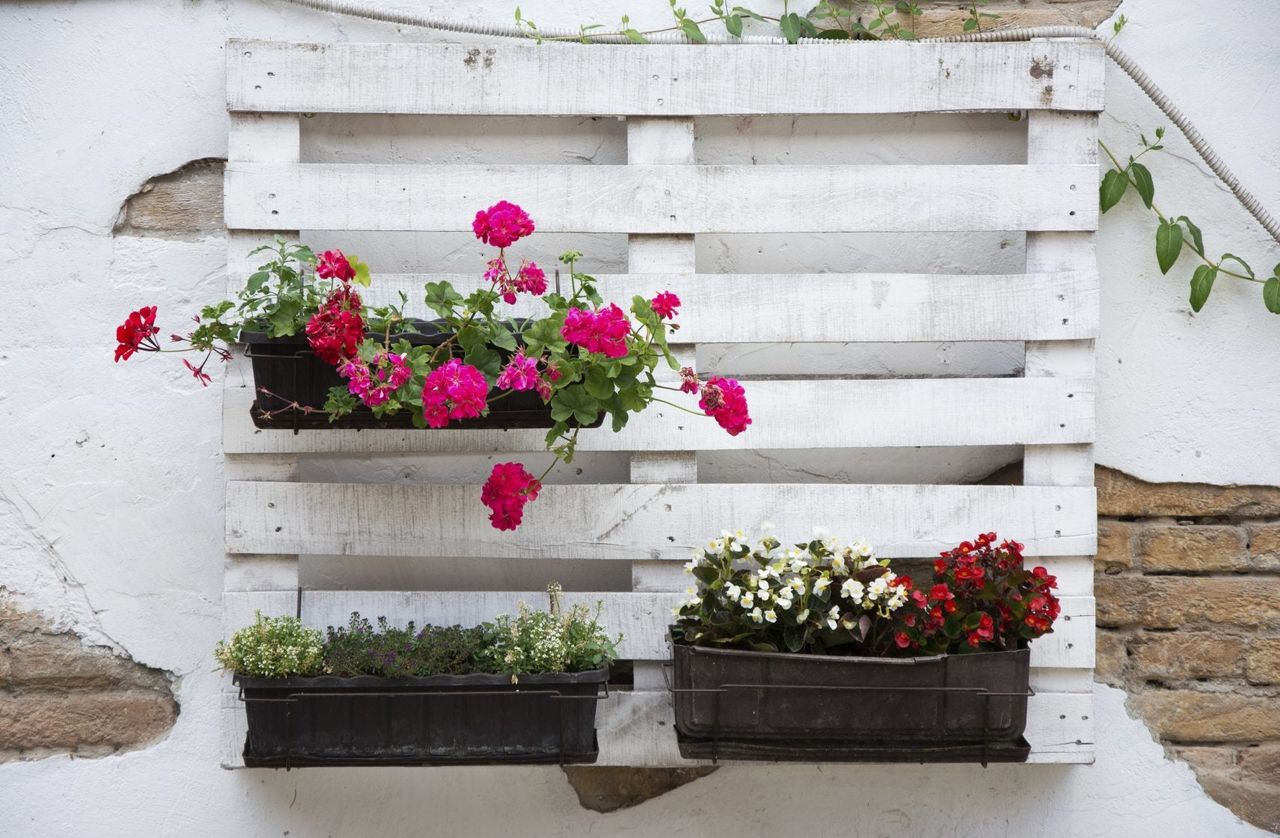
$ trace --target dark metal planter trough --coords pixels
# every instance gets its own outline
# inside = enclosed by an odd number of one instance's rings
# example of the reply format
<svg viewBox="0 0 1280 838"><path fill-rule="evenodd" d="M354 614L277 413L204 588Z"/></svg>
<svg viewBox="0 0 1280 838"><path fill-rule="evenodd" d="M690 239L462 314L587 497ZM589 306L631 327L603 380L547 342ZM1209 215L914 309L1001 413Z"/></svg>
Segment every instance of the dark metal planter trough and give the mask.
<svg viewBox="0 0 1280 838"><path fill-rule="evenodd" d="M272 338L262 331L242 330L240 337L252 366L256 395L250 413L255 426L265 429L301 430L306 429L414 429L413 414L420 412L416 404L387 417L378 417L363 404L351 413L333 422L322 411L331 387L346 387L346 382L333 367L315 356L305 335ZM471 429L504 429L549 428L555 424L549 407L533 391L509 392L500 399L491 401L488 416L452 421L448 428ZM450 334L441 330L435 321L414 320L415 332L393 335L393 339L403 338L416 346L439 346ZM603 413L591 427L602 425Z"/></svg>
<svg viewBox="0 0 1280 838"><path fill-rule="evenodd" d="M265 678L236 676L249 723L243 758L248 767L566 763L593 763L599 754L594 729L597 702L607 688L608 668L583 672L522 676L516 685L505 675L432 676L391 680L372 676Z"/></svg>
<svg viewBox="0 0 1280 838"><path fill-rule="evenodd" d="M819 761L948 762L1024 761L1029 751L1024 734L1029 690L1029 649L897 659L772 653L706 648L673 642L673 700L682 756L691 758Z"/></svg>

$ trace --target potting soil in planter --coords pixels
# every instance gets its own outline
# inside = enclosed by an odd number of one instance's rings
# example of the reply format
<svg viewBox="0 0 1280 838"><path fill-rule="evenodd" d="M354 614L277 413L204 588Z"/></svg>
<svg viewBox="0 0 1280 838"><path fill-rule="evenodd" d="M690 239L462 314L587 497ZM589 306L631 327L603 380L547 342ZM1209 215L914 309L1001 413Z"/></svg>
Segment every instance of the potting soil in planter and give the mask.
<svg viewBox="0 0 1280 838"><path fill-rule="evenodd" d="M269 678L235 676L245 703L248 725L244 756L246 766L284 767L326 765L440 765L482 763L592 763L599 754L594 729L597 699L610 671L606 668L584 672L521 676L517 685L506 675L434 676L391 680L372 676Z"/></svg>

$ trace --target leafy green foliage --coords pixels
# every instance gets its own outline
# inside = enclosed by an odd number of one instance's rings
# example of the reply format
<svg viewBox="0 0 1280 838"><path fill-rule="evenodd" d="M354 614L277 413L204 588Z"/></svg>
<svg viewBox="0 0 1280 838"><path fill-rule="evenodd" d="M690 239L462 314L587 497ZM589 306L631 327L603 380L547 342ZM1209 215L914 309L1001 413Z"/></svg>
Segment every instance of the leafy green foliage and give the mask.
<svg viewBox="0 0 1280 838"><path fill-rule="evenodd" d="M1216 280L1220 275L1261 284L1264 305L1269 312L1280 315L1280 265L1275 276L1264 279L1257 277L1250 265L1242 258L1232 253L1224 253L1215 261L1207 255L1202 231L1187 215L1173 216L1164 214L1154 202L1155 186L1149 167L1137 161L1146 154L1163 149L1164 128L1156 128L1154 142L1141 133L1142 150L1123 165L1104 143L1098 143L1110 159L1113 167L1104 173L1100 187L1100 208L1104 213L1120 203L1129 185L1133 185L1145 208L1154 213L1158 220L1155 236L1155 251L1158 265L1162 274L1168 274L1180 258L1184 248L1188 249L1200 263L1194 267L1190 282L1189 304L1194 312L1200 312L1208 300ZM1117 34L1123 25L1123 16L1116 26Z"/></svg>
<svg viewBox="0 0 1280 838"><path fill-rule="evenodd" d="M617 644L622 642L622 635L611 639L599 622L600 604L593 610L584 605L577 605L566 611L560 606L560 585L553 583L548 586L550 611L532 610L522 602L515 616L503 615L484 625L485 643L477 655L477 664L483 671L510 674L514 684L522 674L586 671L608 665L617 657Z"/></svg>
<svg viewBox="0 0 1280 838"><path fill-rule="evenodd" d="M304 626L294 617L266 617L257 612L254 624L237 630L229 642L219 642L215 649L215 657L224 669L248 676L282 678L295 675L304 676L320 674L323 670L324 653L321 632Z"/></svg>
<svg viewBox="0 0 1280 838"><path fill-rule="evenodd" d="M444 674L461 675L476 671L476 660L486 642L486 631L481 627L474 628L425 626L419 631L411 620L404 629L391 627L385 617L377 618L377 629L357 613L353 613L346 627L329 627L324 645L324 673L345 677L371 675L389 678L418 677Z"/></svg>

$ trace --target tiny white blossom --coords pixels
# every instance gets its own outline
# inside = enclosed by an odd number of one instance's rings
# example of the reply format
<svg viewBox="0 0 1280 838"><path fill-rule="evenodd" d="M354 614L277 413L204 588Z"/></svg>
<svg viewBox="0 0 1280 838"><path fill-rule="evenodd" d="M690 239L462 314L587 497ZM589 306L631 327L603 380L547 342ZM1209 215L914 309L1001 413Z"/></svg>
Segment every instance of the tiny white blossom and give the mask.
<svg viewBox="0 0 1280 838"><path fill-rule="evenodd" d="M863 584L857 580L851 578L845 580L841 587L841 594L852 601L859 601L863 598L865 590Z"/></svg>
<svg viewBox="0 0 1280 838"><path fill-rule="evenodd" d="M831 581L830 577L824 575L818 579L813 584L813 590L814 594L822 594L829 586Z"/></svg>
<svg viewBox="0 0 1280 838"><path fill-rule="evenodd" d="M730 600L736 600L740 598L742 589L737 585L733 583L727 583L725 590L727 595Z"/></svg>
<svg viewBox="0 0 1280 838"><path fill-rule="evenodd" d="M789 610L793 604L792 598L780 597L776 601L776 607L782 610Z"/></svg>
<svg viewBox="0 0 1280 838"><path fill-rule="evenodd" d="M770 623L775 623L777 620L777 616L774 610L770 610L764 614L765 619Z"/></svg>
<svg viewBox="0 0 1280 838"><path fill-rule="evenodd" d="M763 617L761 609L757 607L752 610L750 615L751 619L756 623L760 623L763 621Z"/></svg>
<svg viewBox="0 0 1280 838"><path fill-rule="evenodd" d="M803 594L805 589L805 583L803 579L797 577L790 580L789 587L797 593Z"/></svg>
<svg viewBox="0 0 1280 838"><path fill-rule="evenodd" d="M833 556L831 561L833 570L838 573L845 574L848 572L848 568L844 558L840 555Z"/></svg>
<svg viewBox="0 0 1280 838"><path fill-rule="evenodd" d="M759 600L764 601L768 601L772 596L770 592L766 587L762 586L762 588L757 592L757 596Z"/></svg>
<svg viewBox="0 0 1280 838"><path fill-rule="evenodd" d="M757 587L762 591L767 591L770 587L767 579L762 576L757 579Z"/></svg>
<svg viewBox="0 0 1280 838"><path fill-rule="evenodd" d="M806 563L800 559L794 559L789 563L789 568L792 573L799 573L806 567Z"/></svg>
<svg viewBox="0 0 1280 838"><path fill-rule="evenodd" d="M867 594L870 598L875 599L881 598L887 593L889 585L885 578L881 576L872 581L868 587Z"/></svg>
<svg viewBox="0 0 1280 838"><path fill-rule="evenodd" d="M687 562L683 565L685 573L690 574L699 566L699 562L696 558Z"/></svg>
<svg viewBox="0 0 1280 838"><path fill-rule="evenodd" d="M810 614L810 610L806 608L801 611L797 613L796 618L798 622L803 623L807 620Z"/></svg>
<svg viewBox="0 0 1280 838"><path fill-rule="evenodd" d="M746 609L752 608L754 604L754 598L752 593L748 592L742 596L742 597L739 601L740 606Z"/></svg>

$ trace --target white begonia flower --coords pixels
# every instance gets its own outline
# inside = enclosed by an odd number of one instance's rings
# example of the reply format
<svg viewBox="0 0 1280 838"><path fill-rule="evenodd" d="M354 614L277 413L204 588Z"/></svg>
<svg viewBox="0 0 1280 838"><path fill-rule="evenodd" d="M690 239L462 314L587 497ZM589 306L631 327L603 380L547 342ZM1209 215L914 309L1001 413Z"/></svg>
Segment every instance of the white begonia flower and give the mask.
<svg viewBox="0 0 1280 838"><path fill-rule="evenodd" d="M776 607L782 610L789 610L793 604L793 600L788 597L780 597L776 601Z"/></svg>
<svg viewBox="0 0 1280 838"><path fill-rule="evenodd" d="M761 591L766 591L770 588L769 584L766 578L762 575L757 580L757 586Z"/></svg>
<svg viewBox="0 0 1280 838"><path fill-rule="evenodd" d="M828 628L834 630L837 626L837 619L839 615L839 610L838 606L832 606L827 615L827 622Z"/></svg>
<svg viewBox="0 0 1280 838"><path fill-rule="evenodd" d="M857 555L862 558L868 558L872 555L873 551L870 545L864 541L858 540L853 546Z"/></svg>
<svg viewBox="0 0 1280 838"><path fill-rule="evenodd" d="M739 528L734 532L734 536L737 540L741 540L745 539L745 534L743 530Z"/></svg>
<svg viewBox="0 0 1280 838"><path fill-rule="evenodd" d="M736 600L740 598L742 589L737 585L733 583L728 583L725 588L728 599L732 600Z"/></svg>
<svg viewBox="0 0 1280 838"><path fill-rule="evenodd" d="M772 595L766 587L762 586L762 588L757 592L757 596L760 601L768 601Z"/></svg>
<svg viewBox="0 0 1280 838"><path fill-rule="evenodd" d="M805 589L805 583L802 578L796 577L789 582L789 587L797 593L799 594L803 594Z"/></svg>
<svg viewBox="0 0 1280 838"><path fill-rule="evenodd" d="M805 569L806 563L801 559L792 559L789 564L789 568L792 573L800 573Z"/></svg>
<svg viewBox="0 0 1280 838"><path fill-rule="evenodd" d="M820 596L829 586L831 582L830 577L824 575L813 582L813 593Z"/></svg>
<svg viewBox="0 0 1280 838"><path fill-rule="evenodd" d="M771 610L764 613L764 618L770 623L776 623L777 617L775 611Z"/></svg>
<svg viewBox="0 0 1280 838"><path fill-rule="evenodd" d="M833 570L838 573L845 574L848 572L848 568L844 558L840 555L833 556L831 561Z"/></svg>
<svg viewBox="0 0 1280 838"><path fill-rule="evenodd" d="M752 592L746 592L739 601L739 604L745 609L749 609L753 607L754 603L754 598Z"/></svg>
<svg viewBox="0 0 1280 838"><path fill-rule="evenodd" d="M850 578L845 580L841 587L841 593L848 599L857 602L863 599L865 591L863 584L855 579Z"/></svg>
<svg viewBox="0 0 1280 838"><path fill-rule="evenodd" d="M754 622L759 623L763 622L763 615L761 610L758 606L751 611L750 617Z"/></svg>
<svg viewBox="0 0 1280 838"><path fill-rule="evenodd" d="M720 534L721 538L727 541L732 540L733 536L728 530L721 530Z"/></svg>
<svg viewBox="0 0 1280 838"><path fill-rule="evenodd" d="M685 573L691 574L699 565L699 561L696 559L692 559L683 565Z"/></svg>
<svg viewBox="0 0 1280 838"><path fill-rule="evenodd" d="M788 548L784 555L789 560L799 559L801 555L800 551L793 547Z"/></svg>
<svg viewBox="0 0 1280 838"><path fill-rule="evenodd" d="M803 623L807 620L810 615L810 610L806 608L797 613L796 618L799 623Z"/></svg>
<svg viewBox="0 0 1280 838"><path fill-rule="evenodd" d="M883 598L887 592L889 587L888 581L882 576L873 580L868 587L867 594L870 598L875 599Z"/></svg>

